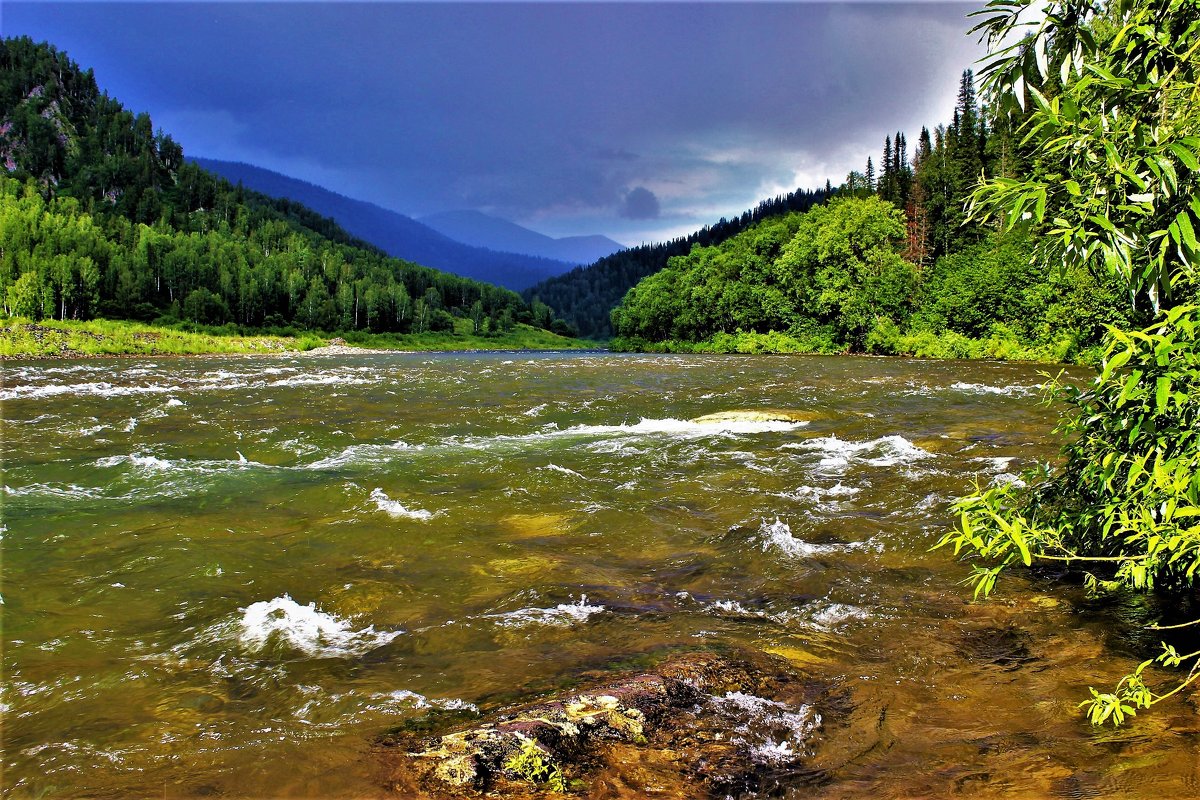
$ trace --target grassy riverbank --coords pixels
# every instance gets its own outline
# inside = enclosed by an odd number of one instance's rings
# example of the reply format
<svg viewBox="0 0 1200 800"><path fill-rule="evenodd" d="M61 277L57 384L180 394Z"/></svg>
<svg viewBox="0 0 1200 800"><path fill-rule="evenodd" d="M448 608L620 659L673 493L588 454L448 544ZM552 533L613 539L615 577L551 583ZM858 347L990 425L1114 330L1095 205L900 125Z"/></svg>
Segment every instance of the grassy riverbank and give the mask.
<svg viewBox="0 0 1200 800"><path fill-rule="evenodd" d="M33 322L20 318L7 320L0 329L0 359L73 358L118 355L263 354L306 351L326 345L335 334L318 334L309 332L257 334L228 327L160 326L113 320ZM359 332L345 335L347 345L369 349L428 351L451 350L548 350L581 349L596 346L591 342L563 337L543 330L519 324L510 332L497 336L477 336L470 333L470 320L456 320L457 327L454 332L414 334L367 334Z"/></svg>
<svg viewBox="0 0 1200 800"><path fill-rule="evenodd" d="M1073 336L1065 335L1060 340L1046 344L1026 344L999 326L987 339L972 338L948 331L937 333L926 331L901 335L898 331L887 337L868 337L866 354L935 359L993 360L1093 364L1099 360L1100 346L1079 347ZM649 341L635 337L617 337L610 342L610 349L620 352L680 353L797 354L834 354L847 352L828 337L795 335L773 332L764 334L740 332L735 334L719 333L700 341L677 340Z"/></svg>

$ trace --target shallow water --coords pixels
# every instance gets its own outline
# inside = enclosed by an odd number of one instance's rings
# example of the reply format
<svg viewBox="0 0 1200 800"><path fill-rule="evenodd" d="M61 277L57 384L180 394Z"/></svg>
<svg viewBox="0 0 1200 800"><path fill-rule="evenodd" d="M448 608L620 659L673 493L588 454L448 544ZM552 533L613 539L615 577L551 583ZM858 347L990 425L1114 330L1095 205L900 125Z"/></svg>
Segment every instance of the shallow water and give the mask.
<svg viewBox="0 0 1200 800"><path fill-rule="evenodd" d="M778 746L803 751L823 777L781 775L781 795L828 797L874 796L1189 797L1200 791L1200 717L1186 701L1168 702L1127 730L1092 730L1074 710L1089 683L1104 687L1150 652L1136 628L1141 606L1088 603L1073 586L1012 577L993 603L969 604L963 567L930 547L948 523L947 502L977 481L1005 480L1035 460L1052 457L1055 410L1040 405L1036 366L853 358L401 354L380 356L168 359L8 364L4 368L3 708L4 790L15 797L384 795L371 743L383 730L435 709L484 711L571 684L572 676L697 646L741 645L774 651L853 699L842 708L814 709L827 723ZM693 423L700 414L755 407L811 412L810 422Z"/></svg>

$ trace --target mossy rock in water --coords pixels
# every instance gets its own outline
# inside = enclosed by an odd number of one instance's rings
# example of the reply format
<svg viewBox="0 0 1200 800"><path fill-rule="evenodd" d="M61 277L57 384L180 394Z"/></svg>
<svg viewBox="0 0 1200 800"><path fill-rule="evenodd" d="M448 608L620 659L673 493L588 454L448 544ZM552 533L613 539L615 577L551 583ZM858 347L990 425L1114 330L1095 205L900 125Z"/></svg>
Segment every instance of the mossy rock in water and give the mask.
<svg viewBox="0 0 1200 800"><path fill-rule="evenodd" d="M810 667L830 662L828 658L817 654L808 649L796 646L781 645L770 645L763 647L764 652L782 657L792 664L799 667Z"/></svg>
<svg viewBox="0 0 1200 800"><path fill-rule="evenodd" d="M652 774L664 797L703 798L753 794L769 788L765 783L783 766L795 767L804 758L805 742L795 720L810 719L805 735L820 723L808 707L809 696L818 691L782 659L754 651L727 655L699 651L673 657L650 671L630 674L583 691L567 692L538 703L508 707L490 715L481 723L428 738L394 732L380 742L379 752L388 767L388 786L402 796L527 798L582 789L604 792L608 787L645 788L643 778ZM790 726L796 733L795 751L782 756L797 763L781 766L778 748L764 762L763 747L774 745L781 730Z"/></svg>
<svg viewBox="0 0 1200 800"><path fill-rule="evenodd" d="M559 514L544 513L540 514L514 514L503 517L499 522L516 538L529 538L557 536L570 532L571 528L571 521L569 517Z"/></svg>
<svg viewBox="0 0 1200 800"><path fill-rule="evenodd" d="M561 567L562 563L560 560L540 555L528 555L519 557L491 559L487 562L485 566L473 568L475 572L482 576L492 578L530 578L550 574Z"/></svg>
<svg viewBox="0 0 1200 800"><path fill-rule="evenodd" d="M692 419L691 422L699 424L718 424L736 422L809 422L824 417L820 412L810 411L770 409L744 409L719 412L700 416Z"/></svg>

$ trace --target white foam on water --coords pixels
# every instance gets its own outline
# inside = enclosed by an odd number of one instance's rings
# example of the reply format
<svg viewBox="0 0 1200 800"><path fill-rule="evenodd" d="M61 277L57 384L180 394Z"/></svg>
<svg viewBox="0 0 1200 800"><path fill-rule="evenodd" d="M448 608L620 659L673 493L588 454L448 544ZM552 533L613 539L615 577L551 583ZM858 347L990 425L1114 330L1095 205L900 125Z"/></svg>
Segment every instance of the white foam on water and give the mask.
<svg viewBox="0 0 1200 800"><path fill-rule="evenodd" d="M539 470L553 471L586 480L586 477L576 471L551 463L543 467L538 467Z"/></svg>
<svg viewBox="0 0 1200 800"><path fill-rule="evenodd" d="M451 710L479 711L475 704L456 698L442 699L430 698L415 692L403 689L387 693L378 693L371 695L373 698L382 699L404 704L417 709L432 708Z"/></svg>
<svg viewBox="0 0 1200 800"><path fill-rule="evenodd" d="M99 489L83 487L73 484L49 483L36 483L21 487L10 487L6 485L2 487L3 493L13 497L38 496L66 499L97 499L103 496Z"/></svg>
<svg viewBox="0 0 1200 800"><path fill-rule="evenodd" d="M349 621L319 610L313 602L303 606L285 594L269 601L256 602L242 610L242 617L238 622L240 643L252 650L260 651L274 639L281 640L293 648L309 655L322 657L359 655L384 645L401 635L404 631L376 631L372 626L354 631Z"/></svg>
<svg viewBox="0 0 1200 800"><path fill-rule="evenodd" d="M1017 457L977 457L970 460L973 462L987 464L993 471L998 473L1005 472L1013 461L1015 461Z"/></svg>
<svg viewBox="0 0 1200 800"><path fill-rule="evenodd" d="M178 393L182 391L181 387L173 385L117 386L111 383L101 381L77 384L49 384L38 386L14 386L0 391L0 400L38 399L66 395L99 396L103 397L124 396L132 396L148 394Z"/></svg>
<svg viewBox="0 0 1200 800"><path fill-rule="evenodd" d="M548 404L543 403L533 407L523 412L522 413L526 416L535 416L539 414L547 408Z"/></svg>
<svg viewBox="0 0 1200 800"><path fill-rule="evenodd" d="M1042 389L1038 386L1019 385L995 386L977 383L960 382L950 385L951 389L972 394L985 394L1021 397L1035 395Z"/></svg>
<svg viewBox="0 0 1200 800"><path fill-rule="evenodd" d="M505 613L483 615L487 618L496 620L499 625L508 628L518 628L534 625L543 625L555 627L566 627L579 623L585 622L593 615L607 612L607 608L602 605L588 605L587 596L583 595L577 602L560 604L551 608L528 607Z"/></svg>
<svg viewBox="0 0 1200 800"><path fill-rule="evenodd" d="M370 495L370 499L374 501L378 509L396 518L403 518L427 521L437 514L423 509L409 509L400 502L392 499L379 488L375 488Z"/></svg>
<svg viewBox="0 0 1200 800"><path fill-rule="evenodd" d="M111 397L162 394L185 394L192 392L334 385L353 386L375 384L390 380L390 376L378 373L372 368L343 368L327 371L306 373L270 380L263 375L276 377L284 373L284 369L253 370L241 372L221 369L209 371L198 377L183 380L183 385L163 383L147 383L140 385L116 385L109 381L87 381L76 383L47 383L40 385L16 385L0 390L0 400L34 399L67 395ZM122 377L140 377L147 375L149 371L125 370ZM24 376L29 378L50 374L50 369Z"/></svg>
<svg viewBox="0 0 1200 800"><path fill-rule="evenodd" d="M864 548L868 546L868 542L859 542L839 544L817 544L806 542L794 536L788 524L777 517L773 522L762 521L759 530L762 540L762 548L764 552L777 551L789 556L800 557L807 557Z"/></svg>
<svg viewBox="0 0 1200 800"><path fill-rule="evenodd" d="M822 630L830 630L850 621L867 619L872 616L868 611L856 606L839 603L829 603L820 606L818 610L809 617L810 624Z"/></svg>
<svg viewBox="0 0 1200 800"><path fill-rule="evenodd" d="M717 600L708 605L705 610L711 612L716 612L720 614L728 614L764 618L769 616L766 612L747 608L734 600Z"/></svg>
<svg viewBox="0 0 1200 800"><path fill-rule="evenodd" d="M804 745L821 723L821 717L806 703L795 709L786 704L739 691L728 692L723 696L711 696L710 702L720 714L733 718L735 735L732 741L746 746L752 758L759 763L773 765L791 762L800 756Z"/></svg>
<svg viewBox="0 0 1200 800"><path fill-rule="evenodd" d="M352 445L344 449L341 453L323 458L302 467L300 469L317 470L336 469L353 464L386 462L392 459L396 453L411 450L422 450L423 446L415 446L401 440L385 445L366 444Z"/></svg>
<svg viewBox="0 0 1200 800"><path fill-rule="evenodd" d="M176 398L172 397L165 402L165 407L171 408L172 407L182 407L186 404L184 402Z"/></svg>
<svg viewBox="0 0 1200 800"><path fill-rule="evenodd" d="M827 471L843 470L855 461L878 467L909 465L925 459L934 458L933 454L922 449L900 435L890 435L863 442L844 441L836 436L821 437L784 445L780 448L818 453L822 456L817 468ZM873 457L864 457L872 454L878 454Z"/></svg>
<svg viewBox="0 0 1200 800"><path fill-rule="evenodd" d="M176 468L174 464L170 461L151 456L136 454L127 455L111 456L98 459L95 463L100 467L114 467L126 463L143 470L160 471L168 471Z"/></svg>
<svg viewBox="0 0 1200 800"><path fill-rule="evenodd" d="M484 449L496 443L510 442L517 443L559 438L588 438L605 439L614 437L669 436L687 439L694 439L715 436L748 435L790 431L808 424L802 421L755 421L737 420L701 422L671 418L643 418L637 423L613 425L579 425L560 430L546 426L539 432L522 435L505 435L449 440L448 443L475 449Z"/></svg>
<svg viewBox="0 0 1200 800"><path fill-rule="evenodd" d="M110 456L97 459L95 463L97 467L114 467L126 464L141 472L171 472L212 474L238 469L261 468L270 468L269 465L246 459L239 451L237 460L194 460L184 459L174 460L164 459L151 455L137 454Z"/></svg>
<svg viewBox="0 0 1200 800"><path fill-rule="evenodd" d="M795 491L778 495L786 499L813 502L820 504L825 503L828 498L834 498L853 497L861 492L861 488L843 485L840 481L831 487L822 487L805 485L798 487ZM836 501L827 505L837 506Z"/></svg>
<svg viewBox="0 0 1200 800"><path fill-rule="evenodd" d="M1023 488L1027 486L1025 480L1019 475L1005 472L995 475L990 483L997 486L1004 485L1011 485L1016 488Z"/></svg>

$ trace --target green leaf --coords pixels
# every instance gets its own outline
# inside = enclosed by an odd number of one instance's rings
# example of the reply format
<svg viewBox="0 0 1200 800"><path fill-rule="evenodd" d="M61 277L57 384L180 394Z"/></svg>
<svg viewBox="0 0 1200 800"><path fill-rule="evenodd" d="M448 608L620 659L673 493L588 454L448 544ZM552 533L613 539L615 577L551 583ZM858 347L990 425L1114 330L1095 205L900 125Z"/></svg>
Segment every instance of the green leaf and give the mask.
<svg viewBox="0 0 1200 800"><path fill-rule="evenodd" d="M1156 378L1156 414L1161 415L1165 412L1171 389L1171 381L1170 377L1164 376Z"/></svg>
<svg viewBox="0 0 1200 800"><path fill-rule="evenodd" d="M1185 166L1192 170L1200 170L1200 159L1198 159L1196 154L1180 143L1172 143L1167 146L1179 159Z"/></svg>

